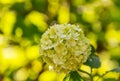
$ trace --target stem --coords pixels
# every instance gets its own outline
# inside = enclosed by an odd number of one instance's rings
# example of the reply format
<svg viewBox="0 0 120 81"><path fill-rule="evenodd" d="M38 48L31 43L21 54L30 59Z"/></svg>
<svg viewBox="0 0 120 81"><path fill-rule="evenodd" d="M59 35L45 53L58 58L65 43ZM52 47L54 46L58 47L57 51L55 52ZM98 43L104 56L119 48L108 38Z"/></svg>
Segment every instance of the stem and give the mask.
<svg viewBox="0 0 120 81"><path fill-rule="evenodd" d="M97 81L102 77L103 78L106 74L110 72L111 71L108 71L106 72L102 75L95 81Z"/></svg>
<svg viewBox="0 0 120 81"><path fill-rule="evenodd" d="M77 70L84 73L88 75L89 75L89 76L91 80L92 81L93 81L92 71L92 67L91 66L90 73L87 72L83 70L79 69Z"/></svg>
<svg viewBox="0 0 120 81"><path fill-rule="evenodd" d="M90 71L91 77L90 75L91 81L93 81L92 71L92 67L90 67Z"/></svg>
<svg viewBox="0 0 120 81"><path fill-rule="evenodd" d="M88 75L90 76L88 77L92 77L93 76L89 73L83 70L79 69L77 70L81 72L82 72Z"/></svg>

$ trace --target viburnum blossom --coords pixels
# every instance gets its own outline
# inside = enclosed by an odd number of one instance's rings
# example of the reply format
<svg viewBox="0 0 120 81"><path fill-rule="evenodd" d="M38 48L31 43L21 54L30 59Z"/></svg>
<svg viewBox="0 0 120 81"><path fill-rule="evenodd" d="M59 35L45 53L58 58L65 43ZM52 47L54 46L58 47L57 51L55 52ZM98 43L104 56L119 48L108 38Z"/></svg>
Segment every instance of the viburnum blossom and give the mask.
<svg viewBox="0 0 120 81"><path fill-rule="evenodd" d="M90 43L88 39L85 36L82 30L78 25L64 24L60 25L56 24L52 26L42 35L42 36L40 40L40 54L44 62L49 64L52 69L58 72L69 72L73 70L77 70L81 65L82 64L86 61L88 57L91 53Z"/></svg>

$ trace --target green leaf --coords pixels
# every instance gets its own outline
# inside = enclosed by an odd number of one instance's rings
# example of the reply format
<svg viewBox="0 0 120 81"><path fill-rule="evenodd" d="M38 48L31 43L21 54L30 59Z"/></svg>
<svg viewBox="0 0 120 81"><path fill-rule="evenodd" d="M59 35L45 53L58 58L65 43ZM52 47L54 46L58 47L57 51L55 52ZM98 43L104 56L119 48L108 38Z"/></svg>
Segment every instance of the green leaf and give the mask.
<svg viewBox="0 0 120 81"><path fill-rule="evenodd" d="M109 71L111 72L120 72L120 67L116 68L113 69Z"/></svg>
<svg viewBox="0 0 120 81"><path fill-rule="evenodd" d="M91 55L94 55L95 53L95 49L92 44L91 46L90 44L91 48Z"/></svg>
<svg viewBox="0 0 120 81"><path fill-rule="evenodd" d="M99 68L101 64L99 57L96 55L95 54L95 49L91 44L91 53L87 60L84 64L91 67L92 68Z"/></svg>
<svg viewBox="0 0 120 81"><path fill-rule="evenodd" d="M84 81L82 77L81 77L77 71L72 71L68 74L67 74L63 80L64 81Z"/></svg>
<svg viewBox="0 0 120 81"><path fill-rule="evenodd" d="M89 66L93 68L99 68L101 64L99 57L96 55L90 55L88 59L84 64Z"/></svg>

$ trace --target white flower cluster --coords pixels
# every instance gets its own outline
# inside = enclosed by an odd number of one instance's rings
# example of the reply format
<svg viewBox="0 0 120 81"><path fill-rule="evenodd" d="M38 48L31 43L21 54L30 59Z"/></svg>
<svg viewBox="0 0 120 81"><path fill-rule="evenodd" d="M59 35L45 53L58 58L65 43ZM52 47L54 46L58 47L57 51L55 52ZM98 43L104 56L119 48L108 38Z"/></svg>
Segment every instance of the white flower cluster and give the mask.
<svg viewBox="0 0 120 81"><path fill-rule="evenodd" d="M69 24L57 25L58 24L51 26L50 29L49 29L43 34L41 39L40 42L40 53L42 58L44 62L48 63L48 64L54 68L52 69L58 72L62 72L60 71L67 72L68 72L72 70L77 70L80 66L82 63L86 61L91 52L89 40L85 37L83 32L81 28L77 25L73 25Z"/></svg>

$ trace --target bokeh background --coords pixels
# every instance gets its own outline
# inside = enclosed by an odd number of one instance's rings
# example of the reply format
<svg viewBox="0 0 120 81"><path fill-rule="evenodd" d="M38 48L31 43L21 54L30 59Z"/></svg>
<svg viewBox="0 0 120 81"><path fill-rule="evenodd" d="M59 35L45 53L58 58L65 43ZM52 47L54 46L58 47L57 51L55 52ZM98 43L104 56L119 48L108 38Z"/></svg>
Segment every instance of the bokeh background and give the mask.
<svg viewBox="0 0 120 81"><path fill-rule="evenodd" d="M65 75L65 73L58 74L54 72L48 71L47 66L48 65L44 66L40 58L39 49L39 41L41 37L41 36L49 27L49 26L57 23L60 24L68 23L77 24L83 29L86 35L90 40L91 44L95 47L96 51L96 52L100 58L101 62L101 67L97 69L93 69L94 80L95 80L101 75L107 71L116 67L120 67L120 0L0 0L0 81L62 81L62 80ZM118 73L113 73L111 72L105 76L104 79L100 79L99 81L120 81L120 74ZM80 68L82 69L89 72L90 68L84 65Z"/></svg>

